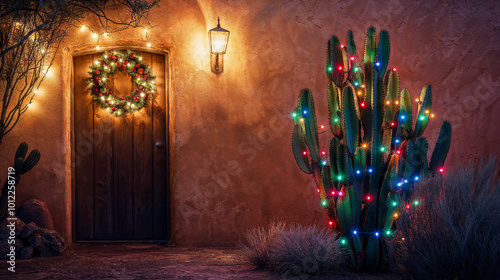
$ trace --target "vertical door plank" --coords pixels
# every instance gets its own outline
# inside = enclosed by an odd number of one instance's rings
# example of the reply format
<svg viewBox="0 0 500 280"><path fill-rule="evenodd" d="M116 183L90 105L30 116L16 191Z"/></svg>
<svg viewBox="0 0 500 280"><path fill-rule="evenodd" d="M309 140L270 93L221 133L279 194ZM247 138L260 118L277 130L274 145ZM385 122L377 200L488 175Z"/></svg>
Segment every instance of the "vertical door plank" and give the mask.
<svg viewBox="0 0 500 280"><path fill-rule="evenodd" d="M152 185L153 153L152 118L152 107L150 101L148 106L134 113L133 127L134 133L134 214L134 239L153 239L152 229L153 217L152 206ZM145 63L151 64L151 54L142 53L142 58Z"/></svg>
<svg viewBox="0 0 500 280"><path fill-rule="evenodd" d="M75 180L75 229L76 231L75 236L76 240L89 240L94 239L94 195L93 140L92 136L93 126L93 104L92 99L88 91L86 82L88 67L93 61L93 55L74 57L74 134L75 148L73 161Z"/></svg>
<svg viewBox="0 0 500 280"><path fill-rule="evenodd" d="M95 240L106 240L113 239L113 150L113 116L107 111L101 108L95 102L94 107L94 157L95 187ZM107 85L113 89L113 80L109 80ZM95 54L93 59L97 59L103 54Z"/></svg>
<svg viewBox="0 0 500 280"><path fill-rule="evenodd" d="M166 157L168 147L166 127L166 111L165 88L165 57L157 54L153 54L151 66L154 74L156 76L155 83L158 90L154 93L153 106L153 139L155 143L161 143L161 147L155 146L153 156L153 238L160 240L167 240L167 229L169 225L167 218L167 161Z"/></svg>
<svg viewBox="0 0 500 280"><path fill-rule="evenodd" d="M134 179L133 164L134 160L133 155L133 115L129 114L114 119L114 206L113 210L114 220L114 239L119 240L132 240L134 232L134 216L133 218L134 210L133 200L134 196L133 187ZM116 71L114 77L114 91L117 96L129 96L133 88L131 77L124 71Z"/></svg>

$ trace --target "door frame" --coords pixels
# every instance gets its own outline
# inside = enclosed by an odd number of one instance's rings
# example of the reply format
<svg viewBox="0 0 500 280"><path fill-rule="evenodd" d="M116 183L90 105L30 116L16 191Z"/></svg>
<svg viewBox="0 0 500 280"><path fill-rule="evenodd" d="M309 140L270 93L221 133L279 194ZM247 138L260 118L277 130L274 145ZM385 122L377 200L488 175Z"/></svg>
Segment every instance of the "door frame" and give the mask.
<svg viewBox="0 0 500 280"><path fill-rule="evenodd" d="M133 243L156 242L167 243L170 245L174 243L174 217L175 217L173 193L174 189L174 131L175 131L174 124L175 117L174 110L174 97L171 87L172 74L171 55L170 47L162 48L143 47L132 45L110 45L108 46L102 46L97 50L95 46L89 47L75 48L69 51L68 60L71 60L68 64L71 75L70 80L70 118L71 166L71 234L72 242L83 243L119 243L128 242ZM76 225L75 221L76 217L75 202L75 154L74 110L74 70L73 59L77 57L115 49L127 49L163 55L165 59L165 107L168 143L166 159L166 174L169 176L168 183L169 196L167 198L167 221L169 230L167 233L167 240L108 240L104 241L100 240L92 240L86 241L76 240Z"/></svg>

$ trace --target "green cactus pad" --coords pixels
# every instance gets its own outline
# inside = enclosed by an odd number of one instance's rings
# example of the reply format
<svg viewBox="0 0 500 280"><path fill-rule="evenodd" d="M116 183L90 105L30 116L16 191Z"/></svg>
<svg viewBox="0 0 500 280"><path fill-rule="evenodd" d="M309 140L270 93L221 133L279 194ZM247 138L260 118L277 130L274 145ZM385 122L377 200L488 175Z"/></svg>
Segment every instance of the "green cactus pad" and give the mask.
<svg viewBox="0 0 500 280"><path fill-rule="evenodd" d="M420 100L421 104L419 104L419 108L414 131L413 137L420 137L423 133L427 125L429 120L429 116L431 108L432 101L431 97L432 93L430 84L429 86L423 88L420 96Z"/></svg>
<svg viewBox="0 0 500 280"><path fill-rule="evenodd" d="M387 68L389 59L390 49L389 36L387 31L384 30L380 32L380 34L379 41L377 49L377 62L379 62L379 70L380 68L379 75L381 77L383 77Z"/></svg>
<svg viewBox="0 0 500 280"><path fill-rule="evenodd" d="M343 113L344 111L343 118L344 126L346 131L345 136L347 146L350 154L354 155L356 150L358 146L359 126L355 105L355 98L354 93L352 87L345 87L343 93Z"/></svg>
<svg viewBox="0 0 500 280"><path fill-rule="evenodd" d="M404 88L401 92L399 122L401 126L406 132L408 136L412 134L412 107L410 94L408 90Z"/></svg>
<svg viewBox="0 0 500 280"><path fill-rule="evenodd" d="M295 124L293 129L292 136L292 148L295 159L297 163L301 170L307 174L309 174L312 172L310 163L307 154L307 150L305 141L305 137L299 124ZM306 153L304 156L304 151Z"/></svg>
<svg viewBox="0 0 500 280"><path fill-rule="evenodd" d="M431 160L429 166L429 170L433 172L444 166L444 163L450 146L452 130L451 125L448 121L444 121L441 127L437 142L431 157Z"/></svg>
<svg viewBox="0 0 500 280"><path fill-rule="evenodd" d="M307 144L311 155L312 161L317 164L320 162L317 124L314 105L313 97L311 91L307 89L302 90L303 93L301 103L300 101L302 117L304 120Z"/></svg>
<svg viewBox="0 0 500 280"><path fill-rule="evenodd" d="M336 85L332 82L330 82L328 88L328 101L329 119L330 127L332 132L335 137L341 137L342 135L342 128L341 126L342 122L340 117L337 111L339 111L339 90Z"/></svg>

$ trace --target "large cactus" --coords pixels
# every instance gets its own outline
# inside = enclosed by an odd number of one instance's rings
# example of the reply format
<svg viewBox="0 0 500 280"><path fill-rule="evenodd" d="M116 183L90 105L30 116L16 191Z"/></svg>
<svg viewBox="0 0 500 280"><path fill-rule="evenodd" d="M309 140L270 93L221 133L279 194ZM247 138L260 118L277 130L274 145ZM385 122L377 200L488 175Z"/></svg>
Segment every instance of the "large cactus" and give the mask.
<svg viewBox="0 0 500 280"><path fill-rule="evenodd" d="M28 150L28 146L26 142L22 142L16 151L14 159L14 183L16 187L19 184L21 176L29 171L37 164L39 160L41 155L38 149L35 149L30 152L26 158L26 155ZM4 186L1 193L0 200L0 221L2 221L7 217L8 203L8 181L13 181L8 178L5 182Z"/></svg>
<svg viewBox="0 0 500 280"><path fill-rule="evenodd" d="M381 31L377 44L375 36L375 31L373 27L368 30L363 60L359 62L351 30L349 31L346 45L342 45L337 37L333 36L328 42L327 51L328 101L330 129L333 135L328 151L321 151L318 139L318 128L312 94L308 89L302 90L299 96L298 105L293 114L294 124L292 136L292 145L294 156L301 170L314 176L322 204L326 210L330 225L339 229L343 234L342 243L349 248L354 267L359 270L375 271L383 269L386 262L386 239L392 235L392 223L399 207L410 208L412 205L400 205L411 191L414 183L431 172L441 171L449 148L451 135L451 125L448 121L443 122L437 143L432 154L431 163L427 162L428 141L421 136L430 118L434 116L431 112L431 85L424 87L417 101L418 105L415 123L413 127L412 106L409 91L405 89L399 90L399 76L396 68L388 69L390 47L388 31Z"/></svg>

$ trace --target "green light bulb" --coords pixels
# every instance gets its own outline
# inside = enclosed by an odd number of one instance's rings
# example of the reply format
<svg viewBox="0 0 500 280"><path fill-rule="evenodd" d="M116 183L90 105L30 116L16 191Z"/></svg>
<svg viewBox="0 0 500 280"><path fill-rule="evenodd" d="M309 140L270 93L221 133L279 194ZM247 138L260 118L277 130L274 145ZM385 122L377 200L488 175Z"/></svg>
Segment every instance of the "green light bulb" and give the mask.
<svg viewBox="0 0 500 280"><path fill-rule="evenodd" d="M326 201L322 201L322 205L325 206L327 205L327 202Z"/></svg>
<svg viewBox="0 0 500 280"><path fill-rule="evenodd" d="M390 235L391 233L391 231L389 229L386 233L386 235Z"/></svg>
<svg viewBox="0 0 500 280"><path fill-rule="evenodd" d="M397 202L393 201L392 204L393 206L397 206Z"/></svg>
<svg viewBox="0 0 500 280"><path fill-rule="evenodd" d="M340 174L338 177L339 182L341 179L342 181L342 176Z"/></svg>
<svg viewBox="0 0 500 280"><path fill-rule="evenodd" d="M341 244L346 244L347 240L346 242L346 239L341 239Z"/></svg>
<svg viewBox="0 0 500 280"><path fill-rule="evenodd" d="M334 120L335 123L338 123L339 121L338 117L337 119L336 117Z"/></svg>
<svg viewBox="0 0 500 280"><path fill-rule="evenodd" d="M385 151L385 147L382 146L380 149L383 153Z"/></svg>
<svg viewBox="0 0 500 280"><path fill-rule="evenodd" d="M412 203L416 206L420 205L419 204L419 201L417 200L416 200Z"/></svg>
<svg viewBox="0 0 500 280"><path fill-rule="evenodd" d="M420 118L419 119L423 121L425 118L424 116L420 116Z"/></svg>
<svg viewBox="0 0 500 280"><path fill-rule="evenodd" d="M332 67L330 67L332 66L328 67L328 71L332 71Z"/></svg>

